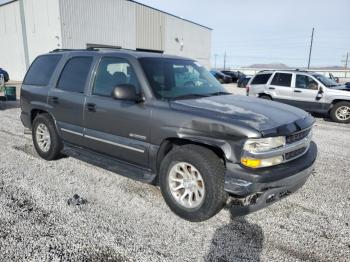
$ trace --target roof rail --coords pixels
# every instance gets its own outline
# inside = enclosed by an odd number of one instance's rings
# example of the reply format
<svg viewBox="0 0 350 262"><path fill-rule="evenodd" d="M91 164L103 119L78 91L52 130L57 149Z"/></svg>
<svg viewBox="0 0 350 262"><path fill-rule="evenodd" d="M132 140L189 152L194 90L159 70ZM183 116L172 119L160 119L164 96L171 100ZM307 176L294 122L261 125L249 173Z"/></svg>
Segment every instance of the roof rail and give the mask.
<svg viewBox="0 0 350 262"><path fill-rule="evenodd" d="M87 49L55 49L49 52L50 53L62 52L71 51L87 51Z"/></svg>
<svg viewBox="0 0 350 262"><path fill-rule="evenodd" d="M120 46L104 45L89 44L85 45L87 46L86 50L92 50L94 51L102 49L119 49L117 50L124 49Z"/></svg>

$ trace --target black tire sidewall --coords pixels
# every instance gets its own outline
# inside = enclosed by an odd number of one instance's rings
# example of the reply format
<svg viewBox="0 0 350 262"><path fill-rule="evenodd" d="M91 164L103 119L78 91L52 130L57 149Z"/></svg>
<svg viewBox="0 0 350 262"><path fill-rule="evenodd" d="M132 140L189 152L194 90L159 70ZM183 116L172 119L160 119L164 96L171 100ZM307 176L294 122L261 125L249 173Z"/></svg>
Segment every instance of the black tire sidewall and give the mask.
<svg viewBox="0 0 350 262"><path fill-rule="evenodd" d="M33 143L37 153L38 153L41 158L48 160L52 160L56 159L60 156L60 152L62 149L62 144L59 137L58 136L55 126L53 122L48 114L40 114L34 119L32 129L32 135ZM36 138L36 132L37 128L41 123L45 125L47 127L50 134L51 143L50 148L47 152L43 152L38 145Z"/></svg>
<svg viewBox="0 0 350 262"><path fill-rule="evenodd" d="M333 121L339 123L348 123L346 124L350 123L350 119L345 120L341 120L337 118L336 113L337 109L342 106L346 106L350 107L350 102L339 102L335 104L332 108L330 112L330 116Z"/></svg>
<svg viewBox="0 0 350 262"><path fill-rule="evenodd" d="M201 153L196 150L196 146L192 147L185 146L185 148L178 148L170 152L162 161L159 174L160 174L160 186L162 194L166 202L172 211L179 216L190 221L197 222L206 220L218 213L225 204L227 196L224 190L224 175L225 169L223 165L215 154L204 148ZM192 164L201 174L204 181L205 189L205 196L202 204L198 207L191 209L187 209L176 202L171 193L168 182L169 172L173 165L179 162L186 162Z"/></svg>
<svg viewBox="0 0 350 262"><path fill-rule="evenodd" d="M263 99L268 100L272 100L272 98L268 95L261 95L260 98Z"/></svg>

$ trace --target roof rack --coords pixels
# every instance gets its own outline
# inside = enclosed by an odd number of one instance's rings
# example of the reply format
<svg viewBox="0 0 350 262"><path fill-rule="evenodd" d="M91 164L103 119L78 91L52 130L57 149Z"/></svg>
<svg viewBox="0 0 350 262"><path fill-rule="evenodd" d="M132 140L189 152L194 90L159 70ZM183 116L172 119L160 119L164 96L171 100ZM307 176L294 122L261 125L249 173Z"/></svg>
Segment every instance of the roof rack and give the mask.
<svg viewBox="0 0 350 262"><path fill-rule="evenodd" d="M89 44L89 43L85 45L87 46L86 50L92 50L94 51L102 49L119 49L117 50L124 49L120 46L104 45Z"/></svg>
<svg viewBox="0 0 350 262"><path fill-rule="evenodd" d="M165 52L163 51L158 50L142 49L138 48L135 50L136 49L131 49L123 48L120 46L101 45L97 45L87 44L87 48L85 49L55 49L49 52L52 53L62 52L73 51L99 51L105 49L117 50L121 50L137 52L142 52L159 53L161 54Z"/></svg>

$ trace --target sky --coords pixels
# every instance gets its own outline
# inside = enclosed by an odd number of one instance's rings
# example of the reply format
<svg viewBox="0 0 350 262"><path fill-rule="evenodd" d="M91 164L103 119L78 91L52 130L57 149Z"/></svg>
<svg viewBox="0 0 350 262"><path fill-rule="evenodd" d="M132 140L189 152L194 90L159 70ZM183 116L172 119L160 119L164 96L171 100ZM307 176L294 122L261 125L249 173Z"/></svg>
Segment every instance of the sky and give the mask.
<svg viewBox="0 0 350 262"><path fill-rule="evenodd" d="M225 50L227 55L227 64L232 67L266 63L284 63L290 66L301 67L307 66L312 27L315 28L314 42L311 62L311 66L324 66L345 65L340 61L345 59L346 52L350 52L350 0L214 0L137 0L140 2L207 26L213 29L212 36L212 64L214 65L214 56L217 55L217 66L222 66Z"/></svg>
<svg viewBox="0 0 350 262"><path fill-rule="evenodd" d="M350 0L214 0L137 0L140 2L162 10L207 26L213 29L212 36L212 63L214 67L216 57L217 66L222 66L225 51L227 55L227 66L235 67L266 63L282 63L296 67L302 67L307 66L312 27L315 28L314 42L311 62L311 66L340 66L345 64L340 60L345 60L346 53L350 51ZM0 0L0 3L6 1Z"/></svg>

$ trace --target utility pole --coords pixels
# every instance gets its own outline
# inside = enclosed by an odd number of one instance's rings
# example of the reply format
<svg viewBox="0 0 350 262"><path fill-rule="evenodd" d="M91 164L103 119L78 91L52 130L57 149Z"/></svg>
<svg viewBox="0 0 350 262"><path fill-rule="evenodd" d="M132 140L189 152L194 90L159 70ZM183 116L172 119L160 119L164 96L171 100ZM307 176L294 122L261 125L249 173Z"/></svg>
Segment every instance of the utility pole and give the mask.
<svg viewBox="0 0 350 262"><path fill-rule="evenodd" d="M310 45L309 57L308 62L308 69L310 69L311 56L312 52L313 43L314 33L314 28L312 28L311 42Z"/></svg>
<svg viewBox="0 0 350 262"><path fill-rule="evenodd" d="M346 71L348 68L349 56L349 52L347 52L346 57L346 59L341 61L342 62L346 63L345 64L345 68L344 66L345 72L345 79L347 76L347 71Z"/></svg>
<svg viewBox="0 0 350 262"><path fill-rule="evenodd" d="M225 50L224 57L224 66L223 70L226 70L226 52Z"/></svg>

